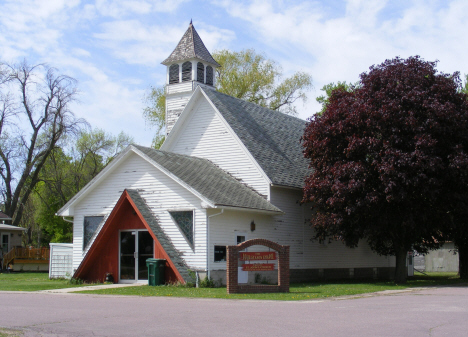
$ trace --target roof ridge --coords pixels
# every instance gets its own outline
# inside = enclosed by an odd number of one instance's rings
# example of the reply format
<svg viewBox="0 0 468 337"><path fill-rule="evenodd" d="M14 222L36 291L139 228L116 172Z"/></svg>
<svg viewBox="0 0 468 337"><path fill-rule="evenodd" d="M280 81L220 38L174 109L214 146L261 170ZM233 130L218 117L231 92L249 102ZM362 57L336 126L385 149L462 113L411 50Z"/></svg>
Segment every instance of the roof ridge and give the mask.
<svg viewBox="0 0 468 337"><path fill-rule="evenodd" d="M237 178L234 176L229 172L221 168L221 167L214 163L210 161L213 165L223 171L232 178L237 181L241 184L243 185L253 192L257 194L261 197L267 199L267 196L260 193L252 187L246 183L241 179Z"/></svg>
<svg viewBox="0 0 468 337"><path fill-rule="evenodd" d="M147 158L160 166L188 187L194 191L199 198L204 199L213 205L228 205L235 207L254 209L271 212L282 212L279 208L270 203L265 196L259 193L242 181L240 181L231 174L218 166L208 159L148 148L141 146L135 147L142 152Z"/></svg>
<svg viewBox="0 0 468 337"><path fill-rule="evenodd" d="M189 28L188 28L190 31L191 39L192 43L191 46L190 46L194 55L197 56L195 49L194 36L194 32L193 34L194 30L193 28L192 19L189 25Z"/></svg>
<svg viewBox="0 0 468 337"><path fill-rule="evenodd" d="M173 152L169 151L162 150L144 146L136 144L130 144L133 146L139 148L139 147L143 148L157 152L161 152L165 154L172 155L189 158L193 159L197 159L210 162L210 163L214 165L214 163L208 159L200 157L183 154Z"/></svg>

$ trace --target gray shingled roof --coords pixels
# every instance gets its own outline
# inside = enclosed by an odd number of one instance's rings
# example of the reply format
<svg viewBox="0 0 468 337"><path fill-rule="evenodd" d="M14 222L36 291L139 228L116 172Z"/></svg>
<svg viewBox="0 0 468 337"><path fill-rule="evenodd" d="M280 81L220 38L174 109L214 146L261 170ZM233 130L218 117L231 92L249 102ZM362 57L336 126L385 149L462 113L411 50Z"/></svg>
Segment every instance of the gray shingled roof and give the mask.
<svg viewBox="0 0 468 337"><path fill-rule="evenodd" d="M12 220L12 218L6 214L1 211L0 212L0 220Z"/></svg>
<svg viewBox="0 0 468 337"><path fill-rule="evenodd" d="M167 65L176 62L193 58L197 58L212 64L216 66L220 66L214 59L210 53L205 46L203 42L191 22L189 27L170 56L161 63Z"/></svg>
<svg viewBox="0 0 468 337"><path fill-rule="evenodd" d="M254 190L239 181L210 161L206 159L157 150L137 145L132 145L137 149L163 167L203 196L216 206L223 206L244 208L275 212L283 212L272 204Z"/></svg>
<svg viewBox="0 0 468 337"><path fill-rule="evenodd" d="M127 192L150 228L155 235L164 250L170 258L173 263L182 277L186 282L195 282L195 281L190 274L189 269L182 257L180 252L175 248L171 240L169 239L160 226L157 220L154 216L144 200L140 195L137 190L127 189Z"/></svg>
<svg viewBox="0 0 468 337"><path fill-rule="evenodd" d="M306 125L306 121L280 112L271 110L246 101L235 98L213 90L205 90L204 92L210 99L273 183L275 185L303 188L305 177L309 174L308 163L303 154L300 140Z"/></svg>

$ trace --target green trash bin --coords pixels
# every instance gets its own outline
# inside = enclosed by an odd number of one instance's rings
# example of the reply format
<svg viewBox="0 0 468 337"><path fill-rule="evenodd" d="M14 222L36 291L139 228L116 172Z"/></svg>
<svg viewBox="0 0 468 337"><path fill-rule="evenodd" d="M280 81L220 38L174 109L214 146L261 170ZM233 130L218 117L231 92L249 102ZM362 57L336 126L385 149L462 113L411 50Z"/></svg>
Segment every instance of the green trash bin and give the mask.
<svg viewBox="0 0 468 337"><path fill-rule="evenodd" d="M146 264L148 268L148 285L151 286L164 285L165 283L165 266L166 260L164 259L160 259L150 258L146 260Z"/></svg>

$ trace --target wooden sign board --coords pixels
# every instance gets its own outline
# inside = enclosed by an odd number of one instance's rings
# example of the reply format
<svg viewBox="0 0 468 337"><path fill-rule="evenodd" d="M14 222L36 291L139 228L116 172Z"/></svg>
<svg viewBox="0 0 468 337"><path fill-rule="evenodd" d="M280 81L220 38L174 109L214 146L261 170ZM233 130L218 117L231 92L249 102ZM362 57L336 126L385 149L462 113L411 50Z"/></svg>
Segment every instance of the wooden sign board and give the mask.
<svg viewBox="0 0 468 337"><path fill-rule="evenodd" d="M253 263L251 264L243 264L242 266L242 270L245 271L269 271L274 270L274 264L273 264Z"/></svg>
<svg viewBox="0 0 468 337"><path fill-rule="evenodd" d="M276 260L276 252L240 252L240 260L243 261L250 261L269 260Z"/></svg>

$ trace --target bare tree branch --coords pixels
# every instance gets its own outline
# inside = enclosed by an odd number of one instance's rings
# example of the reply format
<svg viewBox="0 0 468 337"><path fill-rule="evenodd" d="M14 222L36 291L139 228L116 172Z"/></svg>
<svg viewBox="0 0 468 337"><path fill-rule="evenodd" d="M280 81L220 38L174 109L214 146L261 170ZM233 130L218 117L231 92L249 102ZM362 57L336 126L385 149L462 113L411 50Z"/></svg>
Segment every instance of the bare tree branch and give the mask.
<svg viewBox="0 0 468 337"><path fill-rule="evenodd" d="M77 119L69 109L70 104L75 100L77 93L76 80L66 75L57 74L57 70L41 64L31 66L24 60L20 65L10 65L0 64L0 174L3 192L5 212L14 218L13 225L20 224L25 206L31 193L39 180L39 175L46 161L61 139L68 134L77 134L86 123L83 119Z"/></svg>

